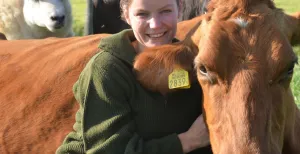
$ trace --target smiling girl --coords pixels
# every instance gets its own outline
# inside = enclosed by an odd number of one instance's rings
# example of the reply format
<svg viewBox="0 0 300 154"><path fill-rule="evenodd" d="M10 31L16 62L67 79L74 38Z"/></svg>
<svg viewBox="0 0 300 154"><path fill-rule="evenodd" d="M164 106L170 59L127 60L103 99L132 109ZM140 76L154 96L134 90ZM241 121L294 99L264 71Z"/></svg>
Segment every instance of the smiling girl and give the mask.
<svg viewBox="0 0 300 154"><path fill-rule="evenodd" d="M73 89L76 100L80 103L80 108L77 113L73 131L68 134L63 144L58 148L57 153L88 153L111 154L179 154L192 152L195 153L211 153L210 148L205 150L201 149L209 144L208 133L201 114L201 103L202 99L200 86L196 83L192 84L190 89L181 90L167 95L149 91L141 86L136 79L132 70L135 56L146 48L153 47L174 42L177 26L177 21L181 7L181 0L121 0L120 4L123 14L123 18L131 25L132 29L123 31L101 40L99 47L102 50L90 60L81 74Z"/></svg>

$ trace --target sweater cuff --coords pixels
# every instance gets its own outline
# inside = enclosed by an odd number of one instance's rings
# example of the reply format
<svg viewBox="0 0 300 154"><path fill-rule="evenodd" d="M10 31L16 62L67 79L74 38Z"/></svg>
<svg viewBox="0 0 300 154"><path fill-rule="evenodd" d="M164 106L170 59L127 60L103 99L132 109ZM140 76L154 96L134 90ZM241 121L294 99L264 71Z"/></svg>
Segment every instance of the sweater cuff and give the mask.
<svg viewBox="0 0 300 154"><path fill-rule="evenodd" d="M170 146L167 148L165 148L171 150L167 153L176 154L183 154L183 151L181 142L177 134L172 134L168 136L167 136L163 139L161 140L165 140L162 142L166 143L170 143L169 144L165 144L165 146Z"/></svg>

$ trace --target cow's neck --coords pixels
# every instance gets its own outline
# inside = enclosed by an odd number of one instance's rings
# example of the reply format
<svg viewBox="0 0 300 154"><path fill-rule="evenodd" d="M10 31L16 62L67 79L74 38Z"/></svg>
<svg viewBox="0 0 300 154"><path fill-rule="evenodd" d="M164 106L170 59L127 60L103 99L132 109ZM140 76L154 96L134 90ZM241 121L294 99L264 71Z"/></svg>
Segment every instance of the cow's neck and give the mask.
<svg viewBox="0 0 300 154"><path fill-rule="evenodd" d="M284 138L284 144L282 153L285 154L289 154L300 153L300 145L299 147L300 139L300 111L294 101L294 98L290 89L290 95L291 97L284 103L286 112L286 124Z"/></svg>
<svg viewBox="0 0 300 154"><path fill-rule="evenodd" d="M300 139L300 111L297 107L295 113L296 115L294 123L295 124L294 127L294 132L292 138L294 139L290 142L292 142L292 147L293 145L291 152L289 153L300 153L300 145L299 147Z"/></svg>
<svg viewBox="0 0 300 154"><path fill-rule="evenodd" d="M288 134L285 138L286 140L284 144L283 150L283 154L293 154L300 153L300 145L299 147L300 139L300 112L298 108L296 106L295 113L296 115L294 121L291 122L292 127L290 130L286 130L291 132L285 132Z"/></svg>

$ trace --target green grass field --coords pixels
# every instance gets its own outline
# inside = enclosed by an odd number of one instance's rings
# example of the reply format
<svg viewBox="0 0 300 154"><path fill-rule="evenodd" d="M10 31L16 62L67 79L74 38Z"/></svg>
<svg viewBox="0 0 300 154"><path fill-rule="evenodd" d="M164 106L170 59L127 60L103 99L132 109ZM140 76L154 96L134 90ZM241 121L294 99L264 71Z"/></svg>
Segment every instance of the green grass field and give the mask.
<svg viewBox="0 0 300 154"><path fill-rule="evenodd" d="M73 27L75 32L77 36L83 35L83 29L85 21L85 13L86 6L85 1L87 0L71 0L73 11L74 20L74 24ZM284 11L288 13L292 13L298 11L300 11L300 5L299 0L275 0L276 6L283 9ZM298 64L295 68L294 76L292 82L291 86L294 94L295 100L299 108L300 108L300 68ZM300 53L300 46L296 46L298 47L294 47L294 51L296 52L299 57Z"/></svg>
<svg viewBox="0 0 300 154"><path fill-rule="evenodd" d="M86 11L86 0L70 0L72 5L73 21L74 19L73 29L75 33L75 35L79 36L83 35L85 19Z"/></svg>

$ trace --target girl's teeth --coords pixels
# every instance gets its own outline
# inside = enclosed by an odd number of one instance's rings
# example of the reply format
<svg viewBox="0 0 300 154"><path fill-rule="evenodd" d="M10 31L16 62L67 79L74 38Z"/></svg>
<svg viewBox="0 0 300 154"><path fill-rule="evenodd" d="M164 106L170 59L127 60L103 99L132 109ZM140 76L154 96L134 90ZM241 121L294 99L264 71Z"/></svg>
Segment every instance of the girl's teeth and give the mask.
<svg viewBox="0 0 300 154"><path fill-rule="evenodd" d="M161 34L153 34L151 35L152 34L148 35L153 38L157 38L163 36L164 33L159 33Z"/></svg>

